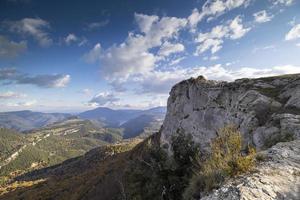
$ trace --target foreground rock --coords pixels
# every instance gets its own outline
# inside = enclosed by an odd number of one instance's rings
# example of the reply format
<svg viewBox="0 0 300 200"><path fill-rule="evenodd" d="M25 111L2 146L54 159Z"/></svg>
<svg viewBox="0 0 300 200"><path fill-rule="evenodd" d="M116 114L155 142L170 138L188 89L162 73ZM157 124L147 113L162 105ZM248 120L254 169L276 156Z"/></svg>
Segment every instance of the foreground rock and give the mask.
<svg viewBox="0 0 300 200"><path fill-rule="evenodd" d="M262 156L267 160L263 162L258 166L253 174L248 174L229 182L222 187L206 197L201 198L201 200L252 200L256 199L263 200L296 200L300 199L300 140L289 142L279 143L266 151L262 152Z"/></svg>
<svg viewBox="0 0 300 200"><path fill-rule="evenodd" d="M237 126L243 135L244 145L255 145L258 149L267 148L280 141L289 140L300 138L300 74L254 79L241 79L234 82L220 82L207 80L201 76L196 79L192 78L179 83L172 88L168 102L167 114L162 129L162 145L170 149L171 137L179 131L192 135L195 141L199 143L203 149L207 149L212 138L216 137L219 129L229 124L233 124Z"/></svg>

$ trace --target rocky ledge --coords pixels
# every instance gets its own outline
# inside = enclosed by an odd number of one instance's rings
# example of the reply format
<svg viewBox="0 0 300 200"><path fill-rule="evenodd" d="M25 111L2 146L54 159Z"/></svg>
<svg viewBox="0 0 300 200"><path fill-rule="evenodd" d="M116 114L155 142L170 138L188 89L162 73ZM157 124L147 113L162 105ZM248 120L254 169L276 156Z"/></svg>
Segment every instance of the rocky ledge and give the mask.
<svg viewBox="0 0 300 200"><path fill-rule="evenodd" d="M296 140L291 142L279 143L266 151L260 152L260 156L266 161L261 162L256 168L254 173L249 173L228 182L220 188L209 195L205 197L201 198L201 200L276 200L296 200L300 199L300 140Z"/></svg>

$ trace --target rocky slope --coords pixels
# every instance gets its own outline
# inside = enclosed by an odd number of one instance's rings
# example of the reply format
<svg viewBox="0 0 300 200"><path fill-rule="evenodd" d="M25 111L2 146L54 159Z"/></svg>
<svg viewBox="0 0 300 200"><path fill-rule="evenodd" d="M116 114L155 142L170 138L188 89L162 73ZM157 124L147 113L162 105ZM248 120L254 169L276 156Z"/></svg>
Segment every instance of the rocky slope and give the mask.
<svg viewBox="0 0 300 200"><path fill-rule="evenodd" d="M251 174L247 174L230 181L222 187L206 197L201 198L201 200L229 200L252 199L250 200L259 199L269 200L276 199L284 199L295 200L300 199L300 140L295 140L295 141L283 143L279 143L268 150L260 153L265 160L256 167L256 172Z"/></svg>
<svg viewBox="0 0 300 200"><path fill-rule="evenodd" d="M279 141L300 138L300 74L254 79L241 79L234 82L220 82L207 80L201 76L195 79L193 78L180 82L172 88L168 102L167 113L163 124L161 141L163 146L170 149L171 136L175 134L179 131L184 131L185 134L191 134L196 142L200 144L203 149L207 149L212 138L217 137L217 131L226 125L231 124L236 125L241 132L244 139L244 145L250 144L260 149L269 147Z"/></svg>

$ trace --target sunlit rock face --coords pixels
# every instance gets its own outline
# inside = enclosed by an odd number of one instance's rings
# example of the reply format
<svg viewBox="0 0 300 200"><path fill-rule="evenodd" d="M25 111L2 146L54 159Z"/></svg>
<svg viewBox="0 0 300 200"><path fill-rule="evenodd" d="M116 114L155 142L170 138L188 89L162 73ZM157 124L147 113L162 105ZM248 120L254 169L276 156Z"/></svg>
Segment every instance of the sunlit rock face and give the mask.
<svg viewBox="0 0 300 200"><path fill-rule="evenodd" d="M290 138L296 139L300 137L300 74L273 77L252 79L240 79L233 82L222 82L207 80L202 76L183 81L175 85L172 89L169 97L166 117L161 130L161 144L170 150L171 137L179 131L192 135L195 141L200 144L201 148L204 150L208 149L211 139L217 136L218 130L227 125L235 125L241 131L244 141L244 145L253 145L259 149L267 147L277 140L281 141Z"/></svg>

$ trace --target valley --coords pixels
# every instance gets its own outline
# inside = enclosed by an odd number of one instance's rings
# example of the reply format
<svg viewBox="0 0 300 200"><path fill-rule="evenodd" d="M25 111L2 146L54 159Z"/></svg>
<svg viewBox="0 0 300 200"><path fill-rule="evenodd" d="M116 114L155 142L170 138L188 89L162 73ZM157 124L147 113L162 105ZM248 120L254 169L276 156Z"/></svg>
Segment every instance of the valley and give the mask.
<svg viewBox="0 0 300 200"><path fill-rule="evenodd" d="M14 130L3 128L0 129L0 135L1 139L0 144L0 184L4 184L18 175L38 169L55 165L60 163L68 159L83 155L90 150L94 148L120 142L124 139L130 139L134 137L146 138L160 128L164 112L159 111L156 116L152 109L151 114L147 115L151 111L135 111L133 117L130 112L129 116L124 116L122 120L141 116L141 120L139 120L140 126L122 126L109 127L104 122L105 115L99 114L89 119L81 119L75 116L69 116L64 120L59 121L37 128L18 133L19 127ZM41 113L30 112L31 117L40 120ZM134 118L123 124L134 123ZM110 111L116 113L119 111ZM27 116L30 114L27 111ZM9 115L9 112L4 115ZM13 118L10 117L13 123ZM32 122L35 123L34 119Z"/></svg>

